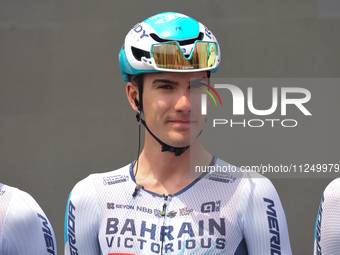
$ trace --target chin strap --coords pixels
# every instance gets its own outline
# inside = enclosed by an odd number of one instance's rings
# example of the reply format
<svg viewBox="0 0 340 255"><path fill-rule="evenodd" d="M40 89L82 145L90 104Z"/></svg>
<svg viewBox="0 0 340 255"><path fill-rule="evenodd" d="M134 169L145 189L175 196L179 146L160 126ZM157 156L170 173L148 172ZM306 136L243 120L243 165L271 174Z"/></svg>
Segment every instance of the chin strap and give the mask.
<svg viewBox="0 0 340 255"><path fill-rule="evenodd" d="M167 144L162 141L153 134L148 127L145 121L141 118L141 114L139 110L138 110L136 114L136 118L139 123L139 125L142 124L153 137L162 147L161 151L163 152L170 151L168 152L172 152L176 155L174 156L179 156L185 152L190 146L191 145L189 145L185 147L174 147Z"/></svg>

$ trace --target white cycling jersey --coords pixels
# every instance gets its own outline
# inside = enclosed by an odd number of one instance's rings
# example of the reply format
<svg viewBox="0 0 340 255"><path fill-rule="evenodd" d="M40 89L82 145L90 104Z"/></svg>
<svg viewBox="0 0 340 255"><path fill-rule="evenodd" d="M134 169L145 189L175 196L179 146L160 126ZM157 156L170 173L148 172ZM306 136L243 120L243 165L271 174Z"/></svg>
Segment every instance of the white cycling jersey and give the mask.
<svg viewBox="0 0 340 255"><path fill-rule="evenodd" d="M244 255L291 254L288 232L285 216L278 194L270 181L264 177L252 178L246 173L224 173L210 172L199 178L178 193L165 196L141 189L133 195L136 188L136 184L131 164L112 172L91 175L77 184L72 191L68 200L65 221L65 255L77 254L83 255L151 254L223 254ZM214 157L211 166L221 169L230 165Z"/></svg>
<svg viewBox="0 0 340 255"><path fill-rule="evenodd" d="M340 178L337 178L328 185L324 191L320 204L315 227L314 250L314 255L322 255L339 254L340 250L340 218L339 220L340 212Z"/></svg>
<svg viewBox="0 0 340 255"><path fill-rule="evenodd" d="M48 255L57 254L56 241L53 229L48 219L36 201L27 193L18 189L0 183L0 255Z"/></svg>

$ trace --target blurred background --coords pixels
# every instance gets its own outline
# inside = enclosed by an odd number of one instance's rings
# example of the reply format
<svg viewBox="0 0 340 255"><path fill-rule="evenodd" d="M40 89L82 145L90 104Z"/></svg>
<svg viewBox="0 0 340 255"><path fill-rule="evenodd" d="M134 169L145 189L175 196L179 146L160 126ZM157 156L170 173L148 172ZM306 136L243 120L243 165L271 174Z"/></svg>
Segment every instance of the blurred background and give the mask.
<svg viewBox="0 0 340 255"><path fill-rule="evenodd" d="M29 1L1 0L0 5L0 182L8 185L17 187L31 194L45 211L53 226L57 239L59 253L63 255L63 222L68 195L77 182L94 172L105 172L116 169L133 161L137 153L138 131L134 113L126 100L125 85L119 73L118 53L128 31L137 23L155 14L166 11L176 11L188 15L206 25L218 39L222 52L222 64L215 77L258 78L339 78L340 62L340 2L335 0L265 1L208 0L182 1L124 1L92 0L59 1L33 0ZM315 221L322 192L332 178L271 178L279 194L286 213L293 254L312 254ZM338 143L339 137L328 137L320 125L320 135ZM249 157L262 158L261 150L256 150ZM261 146L261 136L251 142ZM235 154L241 153L242 148L235 146ZM319 150L317 144L308 150Z"/></svg>

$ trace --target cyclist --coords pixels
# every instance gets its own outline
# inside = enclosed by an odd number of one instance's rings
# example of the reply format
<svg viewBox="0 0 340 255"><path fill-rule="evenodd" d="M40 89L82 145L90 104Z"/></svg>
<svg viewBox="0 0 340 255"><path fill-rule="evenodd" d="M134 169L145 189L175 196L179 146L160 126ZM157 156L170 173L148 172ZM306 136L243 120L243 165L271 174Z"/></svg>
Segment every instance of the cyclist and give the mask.
<svg viewBox="0 0 340 255"><path fill-rule="evenodd" d="M192 18L179 13L169 12L153 16L138 24L131 29L119 54L119 63L123 80L127 83L126 90L128 99L132 107L136 112L137 121L146 128L143 150L133 163L112 172L91 175L77 184L72 191L68 201L65 222L65 254L238 254L291 254L287 225L284 212L276 190L267 178L254 178L239 171L235 173L190 173L190 165L230 167L229 164L213 156L201 146L199 136L206 120L200 113L200 95L210 88L209 81L210 73L218 70L221 59L220 47L213 33L206 27Z"/></svg>

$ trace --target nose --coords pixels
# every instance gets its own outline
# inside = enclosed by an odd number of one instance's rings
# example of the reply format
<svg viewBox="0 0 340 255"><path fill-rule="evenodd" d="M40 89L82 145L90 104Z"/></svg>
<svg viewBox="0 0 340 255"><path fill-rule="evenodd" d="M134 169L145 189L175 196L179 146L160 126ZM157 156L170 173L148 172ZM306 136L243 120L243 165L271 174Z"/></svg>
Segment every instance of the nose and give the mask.
<svg viewBox="0 0 340 255"><path fill-rule="evenodd" d="M184 113L188 113L190 110L190 93L187 92L180 95L175 105L175 110Z"/></svg>

